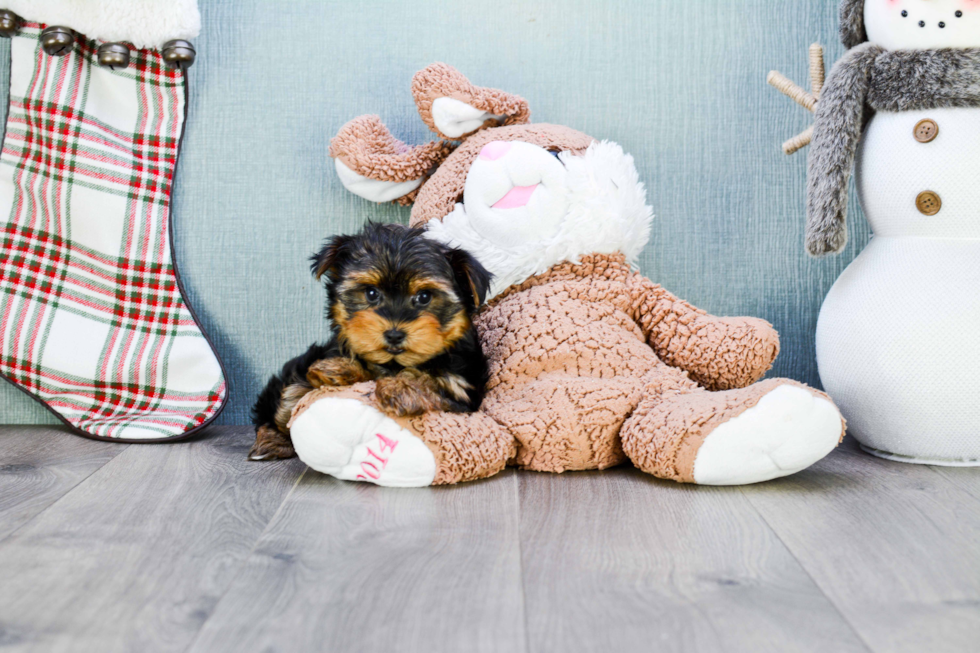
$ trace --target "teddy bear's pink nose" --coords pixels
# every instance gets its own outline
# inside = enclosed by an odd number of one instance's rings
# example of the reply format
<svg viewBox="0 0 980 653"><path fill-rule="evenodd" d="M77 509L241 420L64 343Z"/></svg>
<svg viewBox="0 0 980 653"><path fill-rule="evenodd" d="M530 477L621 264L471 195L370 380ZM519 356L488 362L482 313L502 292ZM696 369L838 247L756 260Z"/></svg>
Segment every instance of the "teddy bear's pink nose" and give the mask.
<svg viewBox="0 0 980 653"><path fill-rule="evenodd" d="M480 152L479 157L483 159L492 160L497 160L506 154L511 147L511 142L493 141L484 146Z"/></svg>

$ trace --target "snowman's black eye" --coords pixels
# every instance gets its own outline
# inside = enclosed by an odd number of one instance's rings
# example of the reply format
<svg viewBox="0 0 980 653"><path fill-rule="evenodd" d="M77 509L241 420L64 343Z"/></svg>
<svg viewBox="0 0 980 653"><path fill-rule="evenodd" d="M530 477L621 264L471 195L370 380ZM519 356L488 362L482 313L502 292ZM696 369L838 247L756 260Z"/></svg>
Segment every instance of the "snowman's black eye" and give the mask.
<svg viewBox="0 0 980 653"><path fill-rule="evenodd" d="M955 15L957 18L961 18L963 16L963 12L959 10L957 11L956 11Z"/></svg>
<svg viewBox="0 0 980 653"><path fill-rule="evenodd" d="M924 21L920 21L919 24L919 26L923 28L926 27L926 22Z"/></svg>
<svg viewBox="0 0 980 653"><path fill-rule="evenodd" d="M946 23L945 22L941 22L938 24L940 28L944 28L946 27Z"/></svg>
<svg viewBox="0 0 980 653"><path fill-rule="evenodd" d="M907 10L903 10L901 13L902 17L908 17L908 12Z"/></svg>

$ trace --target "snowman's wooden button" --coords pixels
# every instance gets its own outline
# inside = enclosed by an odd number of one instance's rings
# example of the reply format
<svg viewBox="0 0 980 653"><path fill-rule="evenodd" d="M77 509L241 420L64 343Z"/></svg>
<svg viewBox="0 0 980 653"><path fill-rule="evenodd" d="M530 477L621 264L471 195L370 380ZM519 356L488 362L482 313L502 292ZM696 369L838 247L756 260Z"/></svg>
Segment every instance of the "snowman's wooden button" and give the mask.
<svg viewBox="0 0 980 653"><path fill-rule="evenodd" d="M939 126L934 120L928 119L924 119L917 123L914 129L914 138L920 143L929 143L937 138L939 131Z"/></svg>
<svg viewBox="0 0 980 653"><path fill-rule="evenodd" d="M942 207L942 200L938 194L932 191L924 191L917 196L916 201L917 209L923 214L927 216L933 216L939 213Z"/></svg>

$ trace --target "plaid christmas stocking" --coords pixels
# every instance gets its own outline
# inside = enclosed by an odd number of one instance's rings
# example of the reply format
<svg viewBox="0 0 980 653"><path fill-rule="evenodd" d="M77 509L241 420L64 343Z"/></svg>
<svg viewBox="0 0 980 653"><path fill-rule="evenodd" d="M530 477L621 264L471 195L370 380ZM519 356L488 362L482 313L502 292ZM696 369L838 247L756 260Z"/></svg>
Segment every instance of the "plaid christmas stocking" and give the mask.
<svg viewBox="0 0 980 653"><path fill-rule="evenodd" d="M171 256L170 195L185 117L186 81L183 71L168 68L158 47L168 38L189 36L199 18L194 0L149 0L121 16L122 23L104 23L110 11L94 12L91 0L13 0L13 10L23 18L11 40L10 102L0 164L0 374L40 401L82 435L121 441L157 441L185 437L213 420L226 402L226 386L219 361L181 293L180 282ZM128 65L114 68L99 63L100 33L128 42ZM68 44L53 56L42 47L43 23L65 25ZM165 29L184 31L152 34Z"/></svg>

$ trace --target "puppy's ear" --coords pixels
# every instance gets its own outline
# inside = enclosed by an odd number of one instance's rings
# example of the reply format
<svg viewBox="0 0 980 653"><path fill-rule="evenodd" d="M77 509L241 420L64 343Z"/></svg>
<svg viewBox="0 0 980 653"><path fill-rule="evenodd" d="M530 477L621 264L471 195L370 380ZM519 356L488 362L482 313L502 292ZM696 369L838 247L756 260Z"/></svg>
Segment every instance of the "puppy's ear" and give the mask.
<svg viewBox="0 0 980 653"><path fill-rule="evenodd" d="M310 257L311 265L311 271L315 279L319 280L327 273L332 281L336 281L339 275L339 269L352 257L354 237L345 235L338 235L327 241L319 252Z"/></svg>
<svg viewBox="0 0 980 653"><path fill-rule="evenodd" d="M452 268L456 284L464 296L463 300L471 310L475 310L482 306L489 291L492 278L492 274L486 270L480 262L467 252L459 249L450 249L446 255Z"/></svg>

